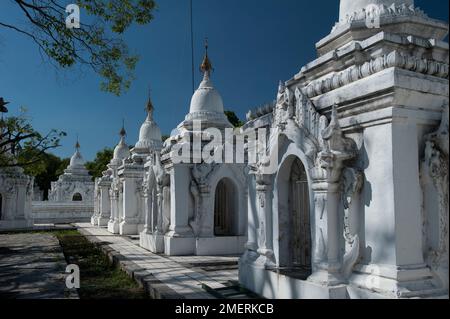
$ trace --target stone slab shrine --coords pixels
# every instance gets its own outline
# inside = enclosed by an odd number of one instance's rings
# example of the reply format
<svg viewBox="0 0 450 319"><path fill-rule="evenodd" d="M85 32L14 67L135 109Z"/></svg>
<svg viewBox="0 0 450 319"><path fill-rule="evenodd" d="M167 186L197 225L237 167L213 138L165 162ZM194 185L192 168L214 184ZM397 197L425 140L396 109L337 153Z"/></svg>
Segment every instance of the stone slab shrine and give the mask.
<svg viewBox="0 0 450 319"><path fill-rule="evenodd" d="M83 222L89 222L94 211L94 183L88 170L85 166L85 162L80 150L81 146L78 140L75 146L75 153L71 156L69 165L59 177L57 181L51 183L51 188L49 191L49 201L43 201L41 200L32 202L32 215L34 220L34 224L57 224Z"/></svg>
<svg viewBox="0 0 450 319"><path fill-rule="evenodd" d="M278 150L276 173L266 173L267 156L263 155L253 169L255 173L249 184L248 241L246 251L240 262L240 282L246 287L268 298L395 298L448 296L448 84L449 57L448 43L442 41L448 33L448 24L431 18L414 6L414 1L364 0L341 0L339 20L328 35L316 44L318 58L306 65L290 79L280 84L276 106L249 113L246 128L270 127L268 154Z"/></svg>

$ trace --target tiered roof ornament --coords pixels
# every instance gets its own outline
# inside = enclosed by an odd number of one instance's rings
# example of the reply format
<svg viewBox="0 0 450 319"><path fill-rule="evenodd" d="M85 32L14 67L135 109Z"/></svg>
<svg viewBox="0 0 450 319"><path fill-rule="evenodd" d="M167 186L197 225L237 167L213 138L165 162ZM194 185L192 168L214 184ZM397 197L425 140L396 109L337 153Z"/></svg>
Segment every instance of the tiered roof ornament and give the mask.
<svg viewBox="0 0 450 319"><path fill-rule="evenodd" d="M118 166L122 164L122 161L130 156L130 151L128 145L127 145L125 140L126 134L125 126L123 121L122 127L119 133L120 136L120 140L117 146L115 147L114 152L113 158L111 162L111 164L116 165Z"/></svg>
<svg viewBox="0 0 450 319"><path fill-rule="evenodd" d="M179 125L189 130L192 129L193 121L201 121L202 125L202 128L215 127L219 128L224 127L232 127L224 113L224 106L222 98L219 92L215 88L211 80L211 72L214 70L208 53L209 45L207 39L205 42L205 54L199 69L203 74L203 78L198 88L193 94L190 105L190 112L186 117L184 122Z"/></svg>
<svg viewBox="0 0 450 319"><path fill-rule="evenodd" d="M145 109L147 113L147 117L145 121L140 128L139 141L137 142L133 151L136 153L147 153L153 150L160 150L162 147L162 136L160 128L154 120L153 116L154 110L154 106L149 92L149 95Z"/></svg>

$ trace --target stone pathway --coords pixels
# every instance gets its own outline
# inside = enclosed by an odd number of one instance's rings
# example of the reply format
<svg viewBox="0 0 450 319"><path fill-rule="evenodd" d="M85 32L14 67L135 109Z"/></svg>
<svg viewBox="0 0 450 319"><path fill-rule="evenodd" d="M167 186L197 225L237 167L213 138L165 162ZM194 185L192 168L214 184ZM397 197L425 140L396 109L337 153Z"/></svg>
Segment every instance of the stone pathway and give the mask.
<svg viewBox="0 0 450 319"><path fill-rule="evenodd" d="M0 299L63 299L68 298L73 299L78 298L76 292L70 292L66 289L65 282L66 275L65 270L67 265L58 240L52 234L34 233L18 233L16 234L0 234Z"/></svg>
<svg viewBox="0 0 450 319"><path fill-rule="evenodd" d="M137 239L113 235L103 228L96 228L89 224L80 223L76 225L81 233L87 237L90 241L101 244L102 249L113 259L118 262L123 269L144 285L153 298L174 299L215 299L202 288L203 284L215 289L228 287L230 281L238 281L238 257L222 256L207 257L203 256L170 257L154 254L140 247Z"/></svg>

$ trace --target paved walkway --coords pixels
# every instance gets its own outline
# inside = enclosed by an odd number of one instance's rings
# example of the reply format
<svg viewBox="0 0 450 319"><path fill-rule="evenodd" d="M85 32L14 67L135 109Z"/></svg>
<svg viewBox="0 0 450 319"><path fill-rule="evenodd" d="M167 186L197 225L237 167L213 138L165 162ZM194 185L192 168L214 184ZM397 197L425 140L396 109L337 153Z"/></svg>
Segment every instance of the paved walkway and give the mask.
<svg viewBox="0 0 450 319"><path fill-rule="evenodd" d="M123 269L144 285L153 298L184 299L215 299L201 287L204 284L214 289L224 288L228 286L230 281L238 281L238 257L232 257L228 256L220 257L191 256L187 257L170 257L154 254L140 247L138 240L133 238L113 235L103 228L96 228L89 224L81 223L76 225L81 233L93 242L99 243L112 259L118 262Z"/></svg>
<svg viewBox="0 0 450 319"><path fill-rule="evenodd" d="M65 271L67 265L58 240L52 234L34 233L19 233L17 234L0 234L0 299L50 299L77 298L76 293L69 293L66 288L65 283L66 276Z"/></svg>

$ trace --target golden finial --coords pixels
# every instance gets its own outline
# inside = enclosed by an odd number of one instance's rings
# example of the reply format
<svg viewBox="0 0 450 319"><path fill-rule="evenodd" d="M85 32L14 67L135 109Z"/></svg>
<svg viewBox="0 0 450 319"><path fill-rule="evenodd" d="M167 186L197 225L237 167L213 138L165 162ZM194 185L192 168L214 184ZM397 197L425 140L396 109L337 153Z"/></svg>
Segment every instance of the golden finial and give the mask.
<svg viewBox="0 0 450 319"><path fill-rule="evenodd" d="M77 135L77 140L75 146L76 149L79 150L81 146L80 146L78 134Z"/></svg>
<svg viewBox="0 0 450 319"><path fill-rule="evenodd" d="M205 55L202 63L200 67L200 68L203 73L211 72L213 69L212 64L209 58L208 53L209 44L208 43L208 38L206 38L205 41Z"/></svg>

